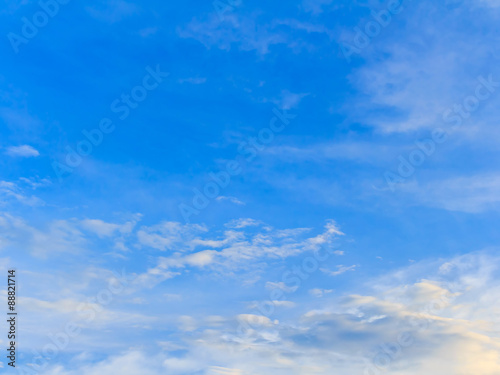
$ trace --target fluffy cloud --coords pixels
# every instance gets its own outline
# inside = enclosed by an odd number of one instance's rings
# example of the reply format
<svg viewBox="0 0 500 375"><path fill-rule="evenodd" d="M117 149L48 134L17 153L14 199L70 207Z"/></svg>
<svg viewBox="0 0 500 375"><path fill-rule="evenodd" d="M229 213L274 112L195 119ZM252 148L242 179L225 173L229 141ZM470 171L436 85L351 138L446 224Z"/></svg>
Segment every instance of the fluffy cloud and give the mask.
<svg viewBox="0 0 500 375"><path fill-rule="evenodd" d="M197 237L207 231L206 227L197 225L173 223L165 223L159 226L147 227L142 228L138 233L139 243L165 250L168 246L173 255L159 258L157 266L151 268L138 279L138 283L147 284L154 284L178 275L180 270L190 267L204 268L209 267L212 272L230 274L236 271L250 270L258 266L259 262L281 260L307 252L312 252L332 243L335 238L343 234L333 221L327 221L323 232L315 236L304 238L304 234L310 229L299 228L280 230L267 226L247 231L241 229L254 229L258 222L248 219L229 223L230 227L238 227L241 231L229 230L224 231L221 238L213 239ZM205 247L200 252L198 247Z"/></svg>
<svg viewBox="0 0 500 375"><path fill-rule="evenodd" d="M45 241L42 232L13 217L4 215L0 222L0 227L27 238L35 238L63 248L88 245L89 241L79 227L99 235L93 240L105 240L127 234L126 241L153 251L170 250L170 254L156 258L157 265L134 275L122 297L114 299L115 307L98 306L95 300L87 301L86 297L95 297L100 289L92 281L111 277L110 272L89 269L84 278L88 280L80 286L74 284L59 290L63 297L39 298L24 296L20 301L24 306L26 322L31 328L35 326L34 314L41 311L52 312L53 320L47 319L47 328L57 332L57 322L78 315L78 304L86 302L89 307L100 312L88 329L71 344L75 347L90 351L109 346L108 357L100 362L84 363L69 369L54 365L43 374L84 375L101 373L120 361L129 363L130 368L144 367L142 372L154 375L163 373L182 374L193 373L208 374L230 372L248 374L327 374L334 370L347 373L410 375L425 373L432 375L444 372L454 375L476 374L495 375L500 371L500 341L496 334L500 328L500 287L498 275L500 259L486 252L474 253L450 259L421 262L371 280L348 291L333 293L331 289L312 289L300 300L272 298L276 311L267 315L254 311L248 314L243 306L239 313L226 315L183 314L166 316L151 308L146 316L138 312L145 301L161 300L173 307L180 299L165 299L167 290L158 283L194 269L212 274L227 273L240 269L240 274L262 267L263 261L283 260L333 243L342 233L333 222L327 222L320 234L306 228L277 229L248 219L241 222L254 224L235 230L210 231L207 227L165 223L135 229L134 225L106 223L98 220L79 221L75 220L49 223ZM148 333L152 324L161 329L154 336L158 343L148 355L149 363L142 362L146 355L141 349L126 349L120 327L130 322L137 337L152 339ZM267 281L266 286L270 293L280 290L285 293L293 293L297 289L281 281ZM165 346L167 326L179 327L171 345ZM329 273L339 274L353 268L340 266ZM34 330L32 342L43 345L43 341ZM153 237L143 244L138 233ZM103 330L112 334L104 338L98 333ZM53 284L57 277L53 274L47 284ZM254 301L249 305L258 307L262 301ZM310 303L314 309L305 309ZM148 244L158 244L157 249Z"/></svg>
<svg viewBox="0 0 500 375"><path fill-rule="evenodd" d="M200 320L189 316L180 316L180 322L189 334L182 337L178 344L158 342L158 349L146 356L145 352L135 349L112 355L103 361L68 370L57 365L43 375L88 375L102 373L119 363L127 363L129 367L122 372L141 367L141 373L154 375L163 373L180 374L192 373L209 374L239 373L253 375L287 374L294 373L300 375L342 373L409 375L425 374L434 375L445 373L453 375L494 375L500 372L500 339L497 334L500 323L500 287L498 275L500 259L486 252L478 252L450 259L422 262L369 281L363 294L351 294L341 298L324 294L320 309L307 311L298 318L291 315L279 321L263 315L241 314L231 317L209 317ZM242 324L250 329L239 330Z"/></svg>

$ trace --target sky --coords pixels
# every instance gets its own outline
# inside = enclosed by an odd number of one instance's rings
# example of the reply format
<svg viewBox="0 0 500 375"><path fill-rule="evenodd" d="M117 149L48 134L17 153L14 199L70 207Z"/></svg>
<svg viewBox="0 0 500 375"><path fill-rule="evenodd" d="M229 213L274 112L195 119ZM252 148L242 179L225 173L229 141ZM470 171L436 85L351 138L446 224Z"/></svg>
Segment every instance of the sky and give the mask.
<svg viewBox="0 0 500 375"><path fill-rule="evenodd" d="M0 112L0 273L16 269L18 314L15 369L4 354L0 359L2 374L76 375L128 374L159 375L313 375L318 374L359 375L499 375L500 369L500 257L499 253L500 183L498 140L500 111L500 2L496 0L296 0L279 2L235 0L198 1L118 0L4 0L1 7ZM7 320L1 319L0 347L9 348ZM7 312L7 285L1 285L3 311Z"/></svg>

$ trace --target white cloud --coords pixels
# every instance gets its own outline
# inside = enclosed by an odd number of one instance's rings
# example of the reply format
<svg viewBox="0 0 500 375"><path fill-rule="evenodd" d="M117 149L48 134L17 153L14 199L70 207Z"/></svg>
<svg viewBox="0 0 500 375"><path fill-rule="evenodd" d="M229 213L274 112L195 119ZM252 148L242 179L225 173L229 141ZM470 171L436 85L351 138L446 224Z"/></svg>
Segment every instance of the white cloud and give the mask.
<svg viewBox="0 0 500 375"><path fill-rule="evenodd" d="M13 199L17 202L30 206L42 206L46 203L35 195L29 195L22 187L15 183L7 181L0 181L0 195L3 195L4 201L8 201L9 199Z"/></svg>
<svg viewBox="0 0 500 375"><path fill-rule="evenodd" d="M197 237L200 233L207 232L207 228L203 226L188 224L184 225L176 222L164 222L154 226L141 228L137 234L139 242L141 245L164 251L174 249L184 248L184 250L190 248L184 244Z"/></svg>
<svg viewBox="0 0 500 375"><path fill-rule="evenodd" d="M27 145L23 145L19 146L11 146L7 148L6 152L7 156L24 158L35 157L39 156L40 154L36 149L31 146Z"/></svg>
<svg viewBox="0 0 500 375"><path fill-rule="evenodd" d="M458 211L472 213L477 213L494 210L497 211L500 209L500 196L498 193L500 189L500 173L490 173L472 176L462 177L456 177L434 181L431 181L426 184L414 185L408 185L403 190L415 195L419 201L427 205L441 208L452 211Z"/></svg>
<svg viewBox="0 0 500 375"><path fill-rule="evenodd" d="M163 294L165 301L178 301L182 300L182 295L173 293L165 293L167 294Z"/></svg>
<svg viewBox="0 0 500 375"><path fill-rule="evenodd" d="M213 366L212 365L208 371L207 375L243 375L243 371L236 369L231 369L223 367Z"/></svg>
<svg viewBox="0 0 500 375"><path fill-rule="evenodd" d="M94 233L101 238L110 237L117 233L117 232L123 235L131 234L135 227L136 223L140 220L142 215L138 214L134 215L133 219L123 224L108 223L104 221L97 219L86 219L81 221L82 227L88 231Z"/></svg>
<svg viewBox="0 0 500 375"><path fill-rule="evenodd" d="M92 219L82 220L82 227L90 231L96 233L100 237L108 237L114 234L120 227L118 224L107 223L101 220Z"/></svg>
<svg viewBox="0 0 500 375"><path fill-rule="evenodd" d="M180 326L181 330L188 332L190 332L196 330L198 325L197 320L190 316L185 315L187 316L182 316L178 319Z"/></svg>
<svg viewBox="0 0 500 375"><path fill-rule="evenodd" d="M500 1L498 0L479 0L479 2L482 6L483 5L491 7L496 8L500 7Z"/></svg>
<svg viewBox="0 0 500 375"><path fill-rule="evenodd" d="M383 143L368 142L362 141L354 142L350 141L348 142L339 142L319 143L300 147L293 145L282 145L269 147L262 151L265 154L272 156L273 160L277 160L290 163L305 162L325 163L326 162L350 160L367 163L382 163L393 162L395 154L402 153L411 149L409 146L400 146Z"/></svg>
<svg viewBox="0 0 500 375"><path fill-rule="evenodd" d="M40 179L38 178L30 178L20 177L19 180L30 187L34 190L42 187L46 187L52 185L51 181L45 178Z"/></svg>
<svg viewBox="0 0 500 375"><path fill-rule="evenodd" d="M37 257L45 258L48 254L65 253L69 253L74 254L82 251L87 242L84 236L73 223L63 220L57 220L47 223L43 229L39 229L31 226L20 218L8 214L0 215L0 232L3 236L3 240L0 244L0 248L5 249L9 249L17 252L20 248L24 251L28 252Z"/></svg>
<svg viewBox="0 0 500 375"><path fill-rule="evenodd" d="M407 26L398 28L395 20L386 27L397 31L375 39L360 53L367 61L349 77L353 86L359 89L361 94L344 108L354 121L360 121L383 132L413 132L424 129L428 130L438 127L445 128L451 125L443 121L443 112L457 104L462 103L464 98L475 93L478 75L499 77L498 63L491 59L492 51L491 45L498 42L498 35L491 25L497 22L497 18L487 19L473 19L465 29L463 25L470 20L469 15L475 5L473 1L464 3L453 14L442 11L441 3L433 2L425 2L413 3L395 17L404 18ZM497 110L492 100L481 103L482 113L474 113L466 128L473 126L496 128ZM340 39L352 42L355 32L350 32ZM467 141L470 136L464 133L463 140ZM379 59L381 53L388 57ZM420 33L412 32L418 28Z"/></svg>
<svg viewBox="0 0 500 375"><path fill-rule="evenodd" d="M254 51L260 55L266 55L273 46L283 44L295 52L307 49L309 46L304 38L298 38L305 33L311 33L324 34L329 41L333 33L325 27L310 23L300 22L294 19L265 21L256 13L244 16L236 13L226 14L222 23L215 11L204 19L193 19L187 26L178 29L178 35L182 38L192 38L198 40L207 48L215 47L224 50L230 50L235 47L243 51Z"/></svg>
<svg viewBox="0 0 500 375"><path fill-rule="evenodd" d="M333 290L331 289L324 289L317 288L309 290L309 294L315 297L320 298L328 294L333 293Z"/></svg>
<svg viewBox="0 0 500 375"><path fill-rule="evenodd" d="M223 201L228 201L235 204L240 205L245 205L245 203L238 199L239 198L228 196L218 196L215 200L220 202Z"/></svg>
<svg viewBox="0 0 500 375"><path fill-rule="evenodd" d="M211 264L214 260L215 257L217 253L216 251L209 250L205 250L186 256L184 260L185 264L192 266L202 267Z"/></svg>
<svg viewBox="0 0 500 375"><path fill-rule="evenodd" d="M274 300L269 302L276 307L291 308L295 307L296 305L295 303L291 301L281 300ZM248 305L248 309L258 309L260 305L261 302L257 301L254 301Z"/></svg>
<svg viewBox="0 0 500 375"><path fill-rule="evenodd" d="M241 219L237 219L233 220L226 224L227 227L235 229L240 229L252 226L258 226L262 224L262 223L256 220L249 218L239 218Z"/></svg>
<svg viewBox="0 0 500 375"><path fill-rule="evenodd" d="M214 316L203 319L188 315L181 315L176 321L185 332L182 340L175 342L158 341L158 349L148 346L147 356L140 348L127 348L127 344L122 345L125 351L107 356L98 363L89 359L71 363L71 370L55 364L40 375L94 375L116 371L125 374L138 373L151 375L198 373L203 374L232 373L270 375L287 375L291 373L302 375L339 373L343 374L364 373L371 374L369 368L391 375L420 375L463 374L496 375L500 372L500 345L496 333L500 328L500 285L498 277L500 258L485 252L479 252L449 259L422 262L367 281L363 293L346 295L338 297L322 289L323 299L315 301L319 308L305 313L298 319L296 314L286 314L279 320L266 316L251 314L240 314L232 317ZM49 304L45 302L29 303L33 308L72 312L74 305L63 300ZM102 322L102 329L119 330L123 323L115 326L111 315ZM386 355L385 349L390 353L385 362L376 359ZM312 296L322 294L313 289ZM249 329L238 330L241 326Z"/></svg>
<svg viewBox="0 0 500 375"><path fill-rule="evenodd" d="M309 95L308 93L293 93L287 90L283 90L280 99L272 101L280 108L287 110L297 107L303 98Z"/></svg>
<svg viewBox="0 0 500 375"><path fill-rule="evenodd" d="M157 363L152 363L152 358L144 353L137 351L131 351L124 354L111 357L97 363L87 365L76 371L65 372L61 366L57 366L51 371L44 372L47 375L96 375L109 374L132 375L140 374L145 375L158 375L162 369L165 370L161 364Z"/></svg>
<svg viewBox="0 0 500 375"><path fill-rule="evenodd" d="M213 13L205 20L193 20L184 29L180 29L178 33L181 38L193 38L201 42L208 48L215 46L224 50L230 50L232 44L238 45L242 50L247 51L255 50L261 54L267 54L271 45L286 43L286 36L270 32L265 25L261 25L257 26L255 19L251 18L240 18L234 14L226 14L222 23L217 14Z"/></svg>
<svg viewBox="0 0 500 375"><path fill-rule="evenodd" d="M104 344L118 348L130 350L114 335L125 323L134 322L134 329L147 333L153 323L163 330L167 321L189 334L167 346L171 349L167 355L160 351L168 347L159 344L158 353L149 356L150 362L142 373L156 374L167 373L202 372L212 368L237 369L243 373L273 374L289 374L292 370L301 375L326 374L335 369L344 373L362 373L381 349L379 346L397 341L401 333L410 332L413 342L404 348L390 362L386 372L391 375L420 375L424 370L431 375L446 371L453 375L462 375L458 372L462 368L472 373L495 375L500 367L500 358L496 355L500 346L492 332L500 330L500 286L498 276L500 259L481 252L451 259L415 263L409 267L367 281L361 292L344 291L333 294L331 289L309 289L309 295L300 298L314 298L314 310L303 310L307 303L293 301L272 301L276 308L272 316L231 313L230 316L195 314L193 312L159 315L153 308L148 317L135 312L142 305L134 305L129 301L159 302L177 309L179 295L172 296L165 289L167 283L158 288L138 291L135 287L157 286L158 282L174 277L190 266L214 272L233 270L241 261L243 273L253 269L249 267L254 261L257 268L262 267L262 260L274 259L275 253L285 257L303 253L335 239L341 233L333 222L327 224L320 234L310 234L297 228L279 230L267 226L249 227L237 235L231 231L222 232L223 237L212 241L218 250L196 249L210 243L205 237L214 233L203 230L193 231L169 223L166 233L164 225L140 228L131 232L143 231L149 233L150 228L159 229L162 235L172 236L172 227L180 239L174 245L187 251L159 258L157 265L139 276L120 308L106 307L92 325L92 331L74 341L78 348L88 350L96 345L104 345L102 340L91 340L97 333L93 331L97 328L106 333L110 341ZM85 302L88 296L88 279L99 280L101 272L90 270L82 287L57 288L60 298L38 298L26 296L20 299L27 317L46 310L48 329L56 326L65 317L78 315L78 302ZM46 371L44 375L92 375L109 368L122 355L125 361L135 358L130 364L131 368L141 363L144 354L138 348L118 355L116 353L99 363L90 363L84 357L72 370L57 366ZM0 227L30 232L34 229L19 220L3 215L0 220ZM76 243L83 237L77 228L81 226L81 221L58 222L57 225L65 233L72 232ZM297 289L282 282L266 282L267 290L279 289L290 294ZM105 239L122 234L114 225L102 234ZM183 235L193 242L200 234L207 243L183 244ZM62 240L54 229L48 237L52 246ZM341 266L327 272L336 275L354 268ZM473 371L478 362L485 365L479 369L483 372ZM53 275L46 283L54 285ZM237 329L241 326L250 328L242 331ZM31 328L32 318L26 321Z"/></svg>
<svg viewBox="0 0 500 375"><path fill-rule="evenodd" d="M265 225L260 233L229 230L223 231L222 238L212 239L196 237L207 234L208 230L205 226L193 225L185 225L170 222L151 227L143 227L138 231L139 244L147 246L170 250L171 256L158 258L157 265L146 272L139 278L139 284L156 283L179 275L181 270L190 267L204 268L215 273L229 275L235 272L244 270L248 272L256 268L261 269L258 265L262 260L277 261L320 249L323 246L330 244L339 236L343 235L334 222L330 220L325 224L323 232L313 237L303 237L310 229L300 228L280 230ZM248 219L241 221L232 221L229 226L241 226L250 230L256 222ZM218 250L196 250L199 246L217 248Z"/></svg>
<svg viewBox="0 0 500 375"><path fill-rule="evenodd" d="M331 276L337 276L342 274L348 271L355 271L355 270L357 266L356 265L348 266L339 265L338 267L337 265L337 270L334 271L322 268L321 271Z"/></svg>
<svg viewBox="0 0 500 375"><path fill-rule="evenodd" d="M291 287L287 286L284 282L267 282L266 284L266 288L270 290L277 289L281 290L287 293L292 293L294 292L299 288L295 286Z"/></svg>
<svg viewBox="0 0 500 375"><path fill-rule="evenodd" d="M134 3L123 0L108 0L97 4L93 6L87 6L85 9L91 16L99 20L111 23L119 22L125 18L140 13L140 8Z"/></svg>
<svg viewBox="0 0 500 375"><path fill-rule="evenodd" d="M272 326L273 322L268 318L264 316L260 315L248 314L239 314L237 318L240 322L247 323L257 326Z"/></svg>

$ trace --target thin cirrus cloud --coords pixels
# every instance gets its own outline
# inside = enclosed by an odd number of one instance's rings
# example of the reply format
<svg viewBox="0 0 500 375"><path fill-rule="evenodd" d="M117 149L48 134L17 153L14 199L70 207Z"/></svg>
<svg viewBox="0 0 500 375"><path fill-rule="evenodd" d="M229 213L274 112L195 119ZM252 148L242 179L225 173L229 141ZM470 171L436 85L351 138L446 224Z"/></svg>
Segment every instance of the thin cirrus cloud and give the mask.
<svg viewBox="0 0 500 375"><path fill-rule="evenodd" d="M0 195L3 199L3 204L5 205L14 202L20 203L24 205L35 207L36 206L42 206L46 203L43 200L36 196L27 192L27 189L23 187L20 183L16 183L9 181L0 181ZM43 186L43 182L38 184L31 181L27 180L28 184L33 184L27 188L36 189L37 185L39 186ZM21 178L20 180L24 182Z"/></svg>
<svg viewBox="0 0 500 375"><path fill-rule="evenodd" d="M354 98L351 105L347 105L344 109L351 115L385 133L403 133L438 127L449 128L450 124L442 119L446 110L462 103L464 98L475 93L478 76L488 77L492 73L496 82L500 81L500 76L497 63L486 63L491 61L492 51L491 45L499 40L490 24L487 28L473 28L476 22L483 23L476 19L470 20L471 24L467 29L462 26L469 19L467 7L459 8L456 13L440 14L439 9L443 5L438 3L409 4L412 8L412 17L406 18L410 27L402 33L391 34L383 43L377 43L375 47L388 54L388 59L378 60L375 54L366 55L367 63L352 73L350 79L353 85L362 93L369 96L370 100L360 101L361 97ZM435 21L435 16L448 25L446 30L438 30ZM478 113L471 119L466 119L469 126L477 122ZM492 107L489 115L496 117L496 107ZM481 107L491 106L491 100L481 103ZM411 32L417 27L424 32L418 34ZM476 69L464 70L463 66L475 66ZM457 42L461 51L457 55ZM420 69L413 69L417 65Z"/></svg>
<svg viewBox="0 0 500 375"><path fill-rule="evenodd" d="M207 48L215 47L224 50L231 50L234 46L243 51L253 51L260 55L267 55L274 46L283 45L294 51L301 51L313 47L305 39L300 41L291 34L304 35L311 33L325 36L330 40L331 32L325 27L298 21L294 19L268 20L258 14L243 15L235 12L225 16L222 22L215 12L203 18L194 19L186 26L178 29L178 35L182 38L191 38L199 41ZM284 32L282 28L287 28L289 32Z"/></svg>
<svg viewBox="0 0 500 375"><path fill-rule="evenodd" d="M218 196L216 199L217 202L227 201L237 205L245 205L245 203L239 199L235 197L229 196Z"/></svg>
<svg viewBox="0 0 500 375"><path fill-rule="evenodd" d="M355 271L357 266L356 265L348 266L338 265L340 266L337 266L336 270L331 270L322 268L321 271L326 274L332 276L338 276L343 274L349 271Z"/></svg>
<svg viewBox="0 0 500 375"><path fill-rule="evenodd" d="M498 193L500 186L500 175L495 172L491 172L468 176L459 176L443 179L434 179L419 183L410 183L401 187L401 191L404 195L412 197L415 201L427 206L440 208L449 211L471 213L498 212L500 209L500 197Z"/></svg>
<svg viewBox="0 0 500 375"><path fill-rule="evenodd" d="M10 157L23 158L38 157L40 154L38 150L37 150L33 147L29 145L23 145L19 146L11 146L6 149L5 153Z"/></svg>

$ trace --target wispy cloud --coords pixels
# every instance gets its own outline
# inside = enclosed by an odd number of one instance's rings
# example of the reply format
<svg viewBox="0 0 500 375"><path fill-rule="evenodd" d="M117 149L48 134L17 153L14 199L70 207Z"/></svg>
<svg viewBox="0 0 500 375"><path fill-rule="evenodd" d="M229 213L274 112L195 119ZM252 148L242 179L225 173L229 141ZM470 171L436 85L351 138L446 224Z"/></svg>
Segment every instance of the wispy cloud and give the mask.
<svg viewBox="0 0 500 375"><path fill-rule="evenodd" d="M338 276L348 271L355 271L355 270L357 266L356 265L348 266L339 265L336 270L333 271L328 269L322 268L321 271L331 276Z"/></svg>
<svg viewBox="0 0 500 375"><path fill-rule="evenodd" d="M334 290L330 289L324 289L314 288L316 289L311 289L309 290L309 294L315 297L320 298L331 293L333 293Z"/></svg>
<svg viewBox="0 0 500 375"><path fill-rule="evenodd" d="M97 5L90 5L86 7L86 11L93 17L97 19L111 23L117 22L129 16L139 13L140 9L137 5L132 2L127 1L123 0L108 0Z"/></svg>
<svg viewBox="0 0 500 375"><path fill-rule="evenodd" d="M345 108L355 118L384 132L411 132L443 125L443 112L451 106L461 103L464 97L474 93L476 77L480 74L493 74L499 76L496 64L487 63L491 58L491 43L496 43L498 37L493 29L480 27L474 21L464 28L464 20L468 19L469 7L474 7L473 2L467 2L453 14L440 12L442 3L410 3L412 12L406 16L409 27L401 33L396 33L375 46L370 46L366 54L368 62L350 76L351 83L364 94L356 99ZM388 55L387 59L379 60L371 47L381 50ZM435 16L448 25L447 29L440 29L434 21ZM417 34L411 33L415 26L424 32ZM476 66L473 70L464 69L465 66ZM371 100L363 99L366 94Z"/></svg>
<svg viewBox="0 0 500 375"><path fill-rule="evenodd" d="M6 154L9 156L14 157L27 158L32 157L36 157L40 155L39 151L35 149L35 148L29 145L23 145L19 146L11 146L6 149Z"/></svg>
<svg viewBox="0 0 500 375"><path fill-rule="evenodd" d="M332 33L325 27L289 19L265 20L262 14L255 13L244 15L235 13L226 15L222 23L215 13L204 19L193 19L186 27L178 29L178 35L182 38L192 38L197 40L208 48L214 47L224 50L230 50L235 47L243 51L254 51L260 55L267 55L273 46L285 45L296 53L309 48L307 41L294 38L293 34L303 34L314 33L325 36L329 40ZM284 29L288 29L287 33Z"/></svg>
<svg viewBox="0 0 500 375"><path fill-rule="evenodd" d="M500 173L486 173L472 176L447 178L439 180L432 180L428 182L419 184L410 184L405 187L404 191L414 195L418 201L430 206L437 207L452 211L458 211L472 213L476 213L500 210Z"/></svg>
<svg viewBox="0 0 500 375"><path fill-rule="evenodd" d="M228 201L237 205L245 205L245 203L238 199L238 198L230 196L218 196L215 200L220 202L223 201Z"/></svg>
<svg viewBox="0 0 500 375"><path fill-rule="evenodd" d="M36 196L32 194L27 193L26 190L17 183L6 181L0 181L0 194L3 198L3 204L7 203L10 201L18 202L25 205L30 206L41 206L45 204L43 200Z"/></svg>
<svg viewBox="0 0 500 375"><path fill-rule="evenodd" d="M245 233L245 229L251 229L252 226L242 226L239 231L232 230L224 231L222 237L211 239L198 237L201 232L192 232L192 224L182 225L175 223L169 223L169 228L176 228L174 237L169 231L167 237L162 234L149 234L144 238L146 232L143 228L139 233L139 241L144 245L161 244L174 255L159 258L156 266L147 270L138 280L138 284L149 285L158 283L181 274L183 270L191 268L207 269L214 273L232 274L237 271L247 273L254 269L263 267L260 263L264 260L270 262L274 260L281 260L308 252L314 251L325 245L332 244L335 239L343 234L332 220L325 225L323 232L313 237L304 237L304 229L296 230L278 230L266 225L261 232L249 231ZM204 246L203 251L196 250L200 246ZM150 243L150 238L154 238L154 242Z"/></svg>

